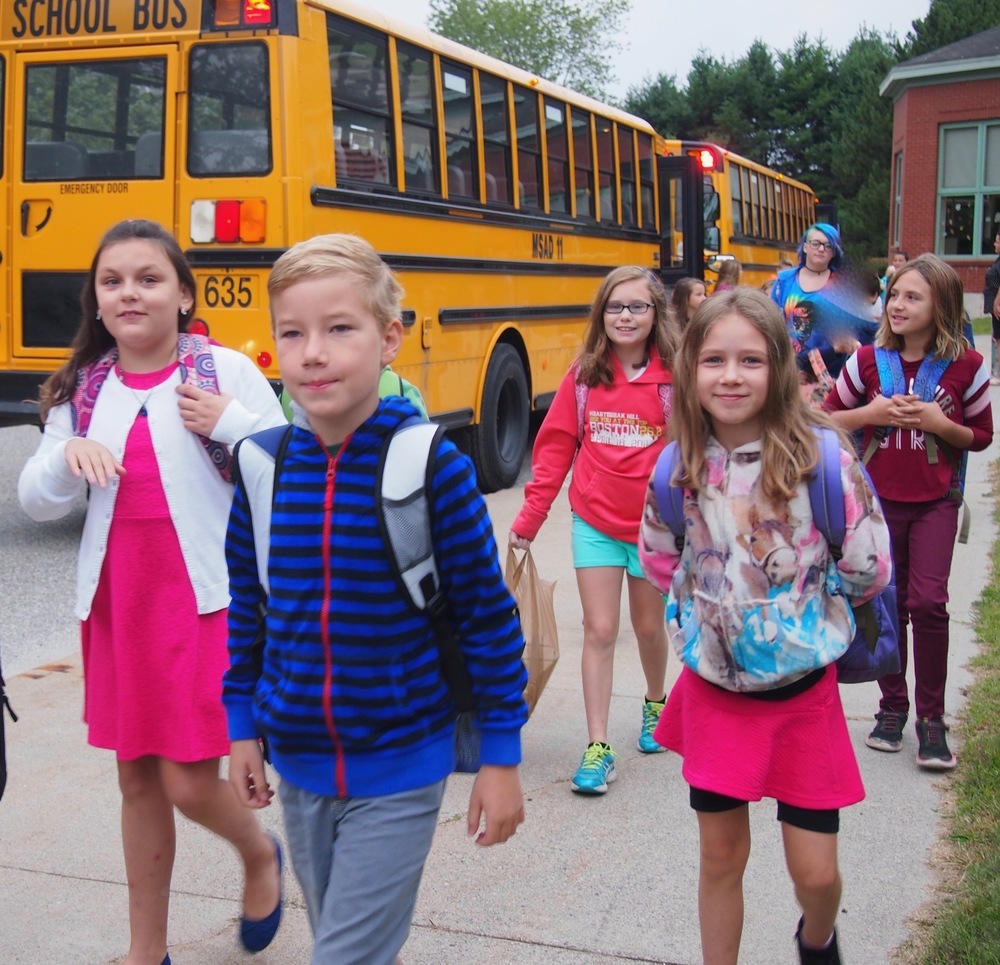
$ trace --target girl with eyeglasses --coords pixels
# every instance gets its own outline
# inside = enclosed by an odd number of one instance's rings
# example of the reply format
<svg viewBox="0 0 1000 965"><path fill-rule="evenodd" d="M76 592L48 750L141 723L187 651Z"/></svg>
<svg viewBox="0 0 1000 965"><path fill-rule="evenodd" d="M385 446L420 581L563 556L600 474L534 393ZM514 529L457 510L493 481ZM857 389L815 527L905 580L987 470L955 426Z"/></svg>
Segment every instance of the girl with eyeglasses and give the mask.
<svg viewBox="0 0 1000 965"><path fill-rule="evenodd" d="M870 321L859 289L842 270L845 258L838 230L828 223L815 223L806 230L798 251L798 265L780 273L771 291L771 298L783 311L798 365L803 396L813 405L821 405L845 361L861 344L871 344L876 326Z"/></svg>
<svg viewBox="0 0 1000 965"><path fill-rule="evenodd" d="M676 340L662 285L650 271L634 265L613 269L600 285L593 304L580 355L564 377L537 436L532 455L532 481L526 485L524 505L511 527L509 542L524 550L534 540L572 467L569 499L572 512L572 551L583 612L582 683L589 742L570 786L576 793L602 795L616 777L615 754L608 737L615 646L620 622L623 578L627 577L629 610L646 684L637 746L642 753L657 753L664 749L651 737L664 703L667 654L663 597L643 576L638 557L637 538L650 474L665 444L672 401L671 376Z"/></svg>

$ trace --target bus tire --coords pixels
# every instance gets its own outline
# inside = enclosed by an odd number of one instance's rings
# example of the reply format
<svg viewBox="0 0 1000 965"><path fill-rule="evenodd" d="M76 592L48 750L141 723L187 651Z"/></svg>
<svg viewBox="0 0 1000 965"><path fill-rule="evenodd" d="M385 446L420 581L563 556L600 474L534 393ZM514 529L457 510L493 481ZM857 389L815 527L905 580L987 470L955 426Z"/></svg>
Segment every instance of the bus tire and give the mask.
<svg viewBox="0 0 1000 965"><path fill-rule="evenodd" d="M476 471L480 490L485 494L510 487L517 479L528 446L530 406L526 374L518 351L510 345L500 344L496 348L489 362L483 392L480 423L471 432L471 455Z"/></svg>

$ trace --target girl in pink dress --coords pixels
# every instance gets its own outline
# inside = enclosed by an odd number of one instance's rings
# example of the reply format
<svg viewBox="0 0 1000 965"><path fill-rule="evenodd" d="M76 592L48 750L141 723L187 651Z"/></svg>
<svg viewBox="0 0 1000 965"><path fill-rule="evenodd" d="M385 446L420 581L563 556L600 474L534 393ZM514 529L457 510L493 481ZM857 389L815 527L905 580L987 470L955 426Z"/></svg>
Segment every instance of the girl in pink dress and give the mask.
<svg viewBox="0 0 1000 965"><path fill-rule="evenodd" d="M76 613L81 620L85 687L84 715L90 744L116 751L122 802L122 837L129 892L130 946L125 965L170 965L166 949L169 892L175 847L174 808L233 843L243 861L246 875L240 937L247 950L259 950L272 939L280 920L281 851L218 773L229 744L221 698L221 680L227 665L228 580L223 547L232 490L228 477L228 451L243 435L285 421L273 390L248 357L220 346L206 347L183 334L195 305L196 281L175 239L158 225L136 219L110 228L96 252L82 297L83 319L68 361L41 388L41 410L45 427L41 444L20 475L19 495L23 508L38 521L63 517L87 485L90 491L78 566ZM193 357L192 343L203 349Z"/></svg>
<svg viewBox="0 0 1000 965"><path fill-rule="evenodd" d="M650 485L638 542L644 574L667 598L666 631L684 666L654 731L655 740L684 757L683 772L700 827L699 913L704 961L719 965L737 962L743 925L743 876L750 851L749 801L775 798L788 867L803 914L796 933L801 963L840 963L834 927L842 889L836 850L840 810L865 796L839 696L835 663L855 635L851 607L875 596L888 582L891 568L888 528L845 437L840 460L847 526L838 562L813 522L807 479L819 458L814 427L833 423L801 401L792 349L780 310L759 290L738 288L705 300L682 336L675 369L678 385L671 427L681 461L675 483L684 488L685 538L681 546L662 520Z"/></svg>

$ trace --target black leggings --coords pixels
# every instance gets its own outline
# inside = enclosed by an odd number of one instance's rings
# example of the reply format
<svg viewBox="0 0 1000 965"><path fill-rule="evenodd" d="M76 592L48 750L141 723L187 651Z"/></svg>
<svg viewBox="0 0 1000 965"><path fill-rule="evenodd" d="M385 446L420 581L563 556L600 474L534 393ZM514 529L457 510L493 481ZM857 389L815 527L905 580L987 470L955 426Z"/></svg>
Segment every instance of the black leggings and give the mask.
<svg viewBox="0 0 1000 965"><path fill-rule="evenodd" d="M837 834L839 830L839 809L812 809L794 806L778 800L777 805L777 820L808 831L831 834ZM748 803L748 801L690 786L690 805L695 811L717 813L733 810Z"/></svg>

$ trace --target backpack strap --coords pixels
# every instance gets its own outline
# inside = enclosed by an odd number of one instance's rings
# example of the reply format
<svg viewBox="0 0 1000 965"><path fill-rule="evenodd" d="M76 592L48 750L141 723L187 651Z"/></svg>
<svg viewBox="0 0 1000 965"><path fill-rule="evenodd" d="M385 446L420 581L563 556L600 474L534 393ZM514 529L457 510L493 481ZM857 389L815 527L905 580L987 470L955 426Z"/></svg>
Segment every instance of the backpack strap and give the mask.
<svg viewBox="0 0 1000 965"><path fill-rule="evenodd" d="M685 536L685 523L683 509L684 491L682 487L673 484L672 480L679 463L679 449L676 441L671 441L661 452L656 463L653 476L654 492L658 511L663 521L678 539Z"/></svg>
<svg viewBox="0 0 1000 965"><path fill-rule="evenodd" d="M840 443L838 434L830 428L812 427L818 441L818 461L814 472L808 479L808 492L815 525L825 538L835 555L839 554L846 532L846 518L843 488L840 471Z"/></svg>
<svg viewBox="0 0 1000 965"><path fill-rule="evenodd" d="M179 373L182 384L191 384L213 395L221 395L218 376L210 340L206 337L181 332L178 336L178 349ZM231 482L231 471L232 459L228 448L222 443L211 439L206 436L198 436L212 463L225 481Z"/></svg>
<svg viewBox="0 0 1000 965"><path fill-rule="evenodd" d="M442 590L434 552L431 496L435 457L445 427L427 421L420 417L411 417L400 423L384 447L378 472L378 522L399 584L413 609L427 614L437 643L441 669L459 713L471 710L475 703L461 648L452 624L449 606Z"/></svg>
<svg viewBox="0 0 1000 965"><path fill-rule="evenodd" d="M254 541L258 570L258 579L265 595L269 594L268 568L270 544L271 516L281 470L293 427L289 425L280 425L253 434L237 443L233 456L233 464L236 472L244 484Z"/></svg>

